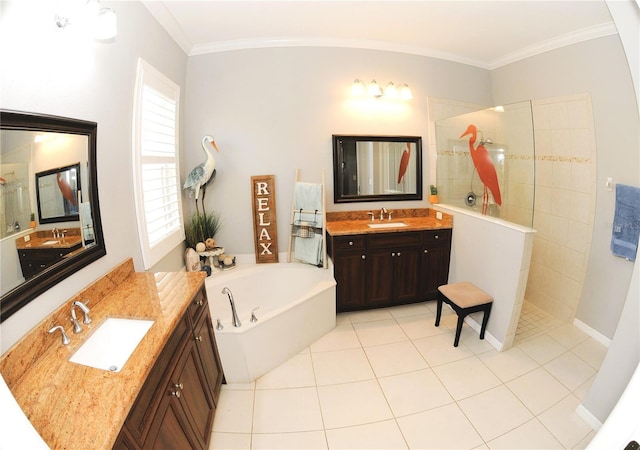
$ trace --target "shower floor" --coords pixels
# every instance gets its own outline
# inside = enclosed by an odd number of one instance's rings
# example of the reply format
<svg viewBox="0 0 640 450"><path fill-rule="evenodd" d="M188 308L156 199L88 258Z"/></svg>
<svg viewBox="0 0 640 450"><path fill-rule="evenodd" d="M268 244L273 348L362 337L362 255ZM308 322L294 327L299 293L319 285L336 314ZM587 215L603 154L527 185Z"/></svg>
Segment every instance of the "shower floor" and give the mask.
<svg viewBox="0 0 640 450"><path fill-rule="evenodd" d="M521 313L516 332L515 341L520 342L527 340L542 334L562 324L563 322L556 318L529 302L525 300L522 307Z"/></svg>

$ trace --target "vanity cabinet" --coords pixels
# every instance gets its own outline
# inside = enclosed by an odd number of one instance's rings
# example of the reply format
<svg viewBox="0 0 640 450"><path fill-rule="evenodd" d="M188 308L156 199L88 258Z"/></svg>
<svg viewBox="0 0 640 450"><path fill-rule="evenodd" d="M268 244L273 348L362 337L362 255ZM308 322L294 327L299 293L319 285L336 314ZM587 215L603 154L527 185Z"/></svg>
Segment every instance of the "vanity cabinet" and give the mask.
<svg viewBox="0 0 640 450"><path fill-rule="evenodd" d="M78 245L64 248L54 248L22 249L18 249L18 252L22 273L25 279L28 279L60 261L68 254L81 247L81 242Z"/></svg>
<svg viewBox="0 0 640 450"><path fill-rule="evenodd" d="M204 449L208 448L213 419L223 377L222 368L217 350L212 324L204 287L196 294L187 311L177 325L153 367L136 400L115 443L114 448L123 449L157 448L161 449L176 448Z"/></svg>
<svg viewBox="0 0 640 450"><path fill-rule="evenodd" d="M435 299L438 286L447 283L449 270L451 239L451 229L436 229L438 230L398 232L381 232L353 235L328 236L328 250L334 265L334 276L336 280L336 308L338 312L390 306L426 300Z"/></svg>

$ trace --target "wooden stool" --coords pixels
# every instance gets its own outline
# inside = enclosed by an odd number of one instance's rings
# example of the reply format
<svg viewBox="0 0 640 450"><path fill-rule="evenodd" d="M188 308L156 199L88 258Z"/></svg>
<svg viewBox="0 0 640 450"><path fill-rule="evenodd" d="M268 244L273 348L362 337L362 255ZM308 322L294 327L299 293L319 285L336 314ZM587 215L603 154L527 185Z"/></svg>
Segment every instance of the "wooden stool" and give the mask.
<svg viewBox="0 0 640 450"><path fill-rule="evenodd" d="M470 282L460 282L451 284L443 285L438 287L437 312L435 326L439 326L442 309L442 303L445 302L451 306L458 316L457 326L454 343L454 347L458 346L464 319L468 314L480 311L484 311L480 334L480 339L484 339L485 330L491 310L493 298Z"/></svg>

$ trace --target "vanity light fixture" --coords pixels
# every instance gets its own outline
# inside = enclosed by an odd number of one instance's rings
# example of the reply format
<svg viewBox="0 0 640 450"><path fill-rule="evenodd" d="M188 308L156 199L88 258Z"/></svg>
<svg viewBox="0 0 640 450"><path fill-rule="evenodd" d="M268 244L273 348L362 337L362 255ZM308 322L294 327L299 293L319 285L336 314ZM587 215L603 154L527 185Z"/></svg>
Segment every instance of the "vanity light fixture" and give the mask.
<svg viewBox="0 0 640 450"><path fill-rule="evenodd" d="M80 7L64 13L56 14L54 19L57 27L64 30L69 24L76 23L83 27L93 31L94 38L100 40L108 40L114 38L117 33L117 17L115 11L110 8L101 8L99 0L88 0Z"/></svg>
<svg viewBox="0 0 640 450"><path fill-rule="evenodd" d="M352 86L351 91L352 96L359 97L364 97L381 98L397 100L411 100L413 97L412 93L408 85L405 82L398 87L392 82L390 82L385 86L384 91L378 84L374 78L368 86L358 79L355 79Z"/></svg>

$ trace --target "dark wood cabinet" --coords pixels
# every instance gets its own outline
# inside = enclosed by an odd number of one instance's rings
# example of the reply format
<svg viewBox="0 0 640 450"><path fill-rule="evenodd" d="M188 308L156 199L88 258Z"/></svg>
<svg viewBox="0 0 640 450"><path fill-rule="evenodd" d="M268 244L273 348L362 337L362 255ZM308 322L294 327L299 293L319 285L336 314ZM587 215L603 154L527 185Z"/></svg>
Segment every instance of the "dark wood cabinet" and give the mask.
<svg viewBox="0 0 640 450"><path fill-rule="evenodd" d="M118 449L164 449L175 448L204 449L208 448L215 410L223 378L223 374L205 292L203 287L194 298L188 310L179 322L153 367L127 418L114 447Z"/></svg>
<svg viewBox="0 0 640 450"><path fill-rule="evenodd" d="M334 274L337 284L337 312L398 305L436 298L435 293L438 286L446 283L448 279L451 241L451 229L440 229L439 230L400 232L382 232L358 235L329 236L328 247L334 266Z"/></svg>
<svg viewBox="0 0 640 450"><path fill-rule="evenodd" d="M18 249L18 252L22 273L25 279L28 279L60 261L68 254L81 247L81 243L77 244L77 245L65 248L46 248L24 249Z"/></svg>

